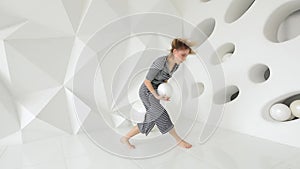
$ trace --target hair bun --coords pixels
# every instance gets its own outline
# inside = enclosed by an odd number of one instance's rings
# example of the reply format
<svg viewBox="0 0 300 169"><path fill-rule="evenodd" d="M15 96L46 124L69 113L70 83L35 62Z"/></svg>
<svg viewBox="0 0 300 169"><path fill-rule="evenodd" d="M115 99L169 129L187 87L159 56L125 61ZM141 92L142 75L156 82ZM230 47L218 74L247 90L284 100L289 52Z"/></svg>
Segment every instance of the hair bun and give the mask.
<svg viewBox="0 0 300 169"><path fill-rule="evenodd" d="M172 50L171 48L170 52L173 52L174 49L188 49L190 50L189 54L195 54L195 53L191 48L191 47L196 45L196 42L191 41L185 38L177 38L173 39L173 40L171 44Z"/></svg>

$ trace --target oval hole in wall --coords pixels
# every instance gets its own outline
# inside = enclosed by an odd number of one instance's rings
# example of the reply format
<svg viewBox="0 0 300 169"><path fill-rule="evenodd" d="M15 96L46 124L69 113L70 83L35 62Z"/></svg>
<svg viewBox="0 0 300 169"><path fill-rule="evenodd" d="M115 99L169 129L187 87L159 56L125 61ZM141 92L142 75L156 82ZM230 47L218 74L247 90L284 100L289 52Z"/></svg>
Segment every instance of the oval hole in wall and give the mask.
<svg viewBox="0 0 300 169"><path fill-rule="evenodd" d="M215 28L215 19L213 18L209 18L207 19L206 19L200 23L193 29L191 34L189 38L190 40L194 41L198 42L197 43L194 48L196 48L198 47L205 41L210 37L213 32Z"/></svg>
<svg viewBox="0 0 300 169"><path fill-rule="evenodd" d="M277 36L278 42L282 42L290 40L296 37L300 34L300 9L290 14L279 26Z"/></svg>
<svg viewBox="0 0 300 169"><path fill-rule="evenodd" d="M278 43L287 41L292 39L296 37L300 34L300 26L299 22L300 16L300 1L291 1L281 6L273 12L267 20L263 31L266 38L272 42Z"/></svg>
<svg viewBox="0 0 300 169"><path fill-rule="evenodd" d="M238 97L239 93L239 90L237 86L231 85L233 86L229 86L215 93L214 98L214 102L217 104L224 104L230 102L234 100Z"/></svg>
<svg viewBox="0 0 300 169"><path fill-rule="evenodd" d="M283 100L282 103L288 105L286 106L290 106L291 103L295 100L300 100L300 94L295 94L297 95L293 95Z"/></svg>
<svg viewBox="0 0 300 169"><path fill-rule="evenodd" d="M293 101L300 100L300 96L299 92L297 92L298 94L293 93L292 95L290 94L283 95L275 99L274 99L268 103L267 104L263 109L263 118L268 121L273 122L289 122L300 119L298 118L300 117L296 117L292 114L290 118L288 120L284 121L278 121L272 118L270 114L270 110L272 106L279 103L279 104L283 104L289 107L290 109L290 106Z"/></svg>
<svg viewBox="0 0 300 169"><path fill-rule="evenodd" d="M197 82L199 83L195 83L192 85L191 94L192 98L194 98L198 97L203 94L205 88L203 83L201 82Z"/></svg>
<svg viewBox="0 0 300 169"><path fill-rule="evenodd" d="M237 20L251 7L255 0L233 0L230 5L226 12L225 16L225 20L227 23L231 23Z"/></svg>
<svg viewBox="0 0 300 169"><path fill-rule="evenodd" d="M268 66L263 64L258 64L254 65L250 70L249 75L250 80L254 82L255 83L261 83L269 79L270 75L270 70Z"/></svg>
<svg viewBox="0 0 300 169"><path fill-rule="evenodd" d="M227 43L218 48L216 52L212 55L211 60L212 64L215 65L225 62L230 59L235 50L235 45L232 43Z"/></svg>

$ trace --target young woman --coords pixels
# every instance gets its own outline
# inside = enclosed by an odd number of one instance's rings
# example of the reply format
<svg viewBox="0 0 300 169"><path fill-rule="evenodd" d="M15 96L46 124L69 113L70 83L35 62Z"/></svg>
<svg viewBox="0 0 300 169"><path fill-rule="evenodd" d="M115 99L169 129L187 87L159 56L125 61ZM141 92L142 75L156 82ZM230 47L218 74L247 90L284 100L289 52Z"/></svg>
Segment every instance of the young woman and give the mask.
<svg viewBox="0 0 300 169"><path fill-rule="evenodd" d="M173 40L171 44L172 48L168 55L159 57L155 60L153 62L146 76L146 78L142 84L139 89L139 95L146 109L146 112L143 123L139 123L135 126L124 136L119 140L130 148L135 148L135 146L130 143L129 139L139 133L143 133L147 136L150 132L156 123L159 130L162 134L169 133L174 137L180 147L187 148L191 148L192 145L180 138L176 132L173 124L167 112L164 107L160 104L160 100L169 101L169 97L157 95L157 89L160 84L168 81L168 79L172 77L172 75L178 68L181 63L185 61L187 56L190 54L196 54L191 48L195 43L183 38L178 38Z"/></svg>

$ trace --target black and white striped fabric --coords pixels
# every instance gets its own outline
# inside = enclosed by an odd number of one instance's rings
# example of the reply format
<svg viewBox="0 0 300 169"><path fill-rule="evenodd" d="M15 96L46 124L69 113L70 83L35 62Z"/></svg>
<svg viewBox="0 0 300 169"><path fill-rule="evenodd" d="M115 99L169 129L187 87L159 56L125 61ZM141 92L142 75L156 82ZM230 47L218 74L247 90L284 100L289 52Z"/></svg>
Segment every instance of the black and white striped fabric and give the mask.
<svg viewBox="0 0 300 169"><path fill-rule="evenodd" d="M160 57L159 57L155 60L153 62L146 76L146 79L151 81L152 84L155 90L158 86L158 85L162 83L166 80L172 77L172 74L178 69L179 65L175 63L175 64L172 70L170 72L168 68L167 56L162 56Z"/></svg>
<svg viewBox="0 0 300 169"><path fill-rule="evenodd" d="M146 109L146 112L143 123L137 123L139 129L141 133L143 133L147 136L153 128L155 124L156 124L161 133L164 134L171 130L174 126L167 112L164 107L160 104L160 100L156 99L153 95L148 89L144 83L141 84L139 91L139 96L143 103ZM161 56L156 59L152 64L146 76L146 79L150 80L153 86L157 93L157 89L158 85L162 83L172 77L172 74L178 69L179 65L175 63L175 65L171 71L169 71L168 67L167 56Z"/></svg>

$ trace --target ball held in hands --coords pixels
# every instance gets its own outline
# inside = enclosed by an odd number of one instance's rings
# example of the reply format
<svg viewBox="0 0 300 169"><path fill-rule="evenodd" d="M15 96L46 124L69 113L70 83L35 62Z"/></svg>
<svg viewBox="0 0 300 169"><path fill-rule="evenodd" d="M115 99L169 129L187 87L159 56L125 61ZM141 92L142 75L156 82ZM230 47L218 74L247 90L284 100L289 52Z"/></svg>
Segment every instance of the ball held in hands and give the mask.
<svg viewBox="0 0 300 169"><path fill-rule="evenodd" d="M158 87L157 89L158 93L160 96L164 96L171 97L173 90L171 85L167 83L161 83Z"/></svg>

